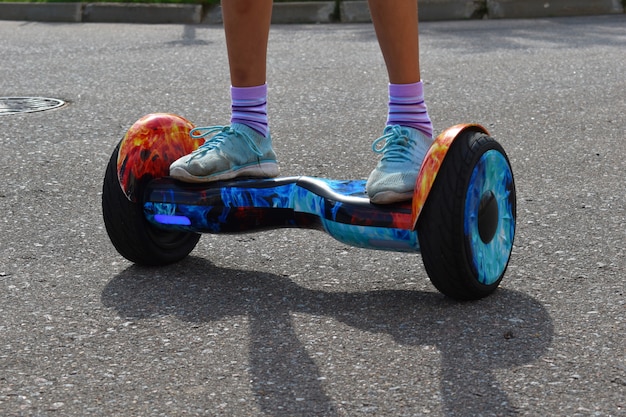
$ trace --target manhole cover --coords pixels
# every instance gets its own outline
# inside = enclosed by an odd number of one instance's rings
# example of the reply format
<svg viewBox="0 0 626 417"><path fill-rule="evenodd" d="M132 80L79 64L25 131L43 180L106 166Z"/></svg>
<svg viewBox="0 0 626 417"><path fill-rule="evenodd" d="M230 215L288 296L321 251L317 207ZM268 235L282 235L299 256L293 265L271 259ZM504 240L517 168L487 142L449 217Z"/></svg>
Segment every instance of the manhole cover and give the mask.
<svg viewBox="0 0 626 417"><path fill-rule="evenodd" d="M66 104L63 100L53 98L35 97L0 97L0 115L37 112L58 108Z"/></svg>

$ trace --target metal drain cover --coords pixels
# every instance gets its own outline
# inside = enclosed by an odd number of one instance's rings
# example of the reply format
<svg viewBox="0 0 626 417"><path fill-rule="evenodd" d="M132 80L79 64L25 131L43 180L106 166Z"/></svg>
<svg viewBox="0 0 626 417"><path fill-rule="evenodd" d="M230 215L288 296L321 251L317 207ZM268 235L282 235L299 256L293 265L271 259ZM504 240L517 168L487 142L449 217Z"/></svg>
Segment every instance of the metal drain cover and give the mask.
<svg viewBox="0 0 626 417"><path fill-rule="evenodd" d="M0 97L0 115L6 115L13 114L38 112L58 108L66 104L66 102L60 99L40 97Z"/></svg>

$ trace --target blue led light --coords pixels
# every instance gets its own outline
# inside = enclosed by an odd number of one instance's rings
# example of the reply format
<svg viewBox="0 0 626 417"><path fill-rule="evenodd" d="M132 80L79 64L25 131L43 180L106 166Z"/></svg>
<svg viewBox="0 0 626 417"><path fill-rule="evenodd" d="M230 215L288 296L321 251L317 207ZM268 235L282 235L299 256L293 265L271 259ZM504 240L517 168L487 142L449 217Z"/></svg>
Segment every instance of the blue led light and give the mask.
<svg viewBox="0 0 626 417"><path fill-rule="evenodd" d="M190 226L191 222L189 218L185 216L160 214L154 214L154 220L160 224L175 225Z"/></svg>

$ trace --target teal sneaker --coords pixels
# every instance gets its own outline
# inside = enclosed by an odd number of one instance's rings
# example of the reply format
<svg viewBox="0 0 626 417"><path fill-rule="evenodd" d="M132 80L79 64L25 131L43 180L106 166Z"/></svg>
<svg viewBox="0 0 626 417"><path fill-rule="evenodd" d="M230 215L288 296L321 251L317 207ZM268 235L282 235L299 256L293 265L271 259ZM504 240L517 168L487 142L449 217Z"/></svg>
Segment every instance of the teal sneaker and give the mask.
<svg viewBox="0 0 626 417"><path fill-rule="evenodd" d="M418 173L426 153L434 140L417 129L396 125L386 126L382 136L373 142L372 147L374 152L382 154L382 157L375 169L371 172L366 185L366 190L371 202L377 204L388 204L411 200L413 196L414 189Z"/></svg>
<svg viewBox="0 0 626 417"><path fill-rule="evenodd" d="M188 155L181 157L170 165L170 176L185 182L208 182L232 179L238 177L259 177L268 178L275 177L279 174L279 170L270 135L266 137L244 124L234 123L230 126L197 127L191 130L190 134L192 138L206 138L206 142L195 151Z"/></svg>

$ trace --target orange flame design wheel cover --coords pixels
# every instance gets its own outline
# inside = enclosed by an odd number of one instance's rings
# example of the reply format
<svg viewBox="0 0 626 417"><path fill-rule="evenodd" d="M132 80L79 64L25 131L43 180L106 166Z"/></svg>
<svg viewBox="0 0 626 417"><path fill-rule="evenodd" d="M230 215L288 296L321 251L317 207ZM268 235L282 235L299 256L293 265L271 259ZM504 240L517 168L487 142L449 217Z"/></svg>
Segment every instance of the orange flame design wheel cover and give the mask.
<svg viewBox="0 0 626 417"><path fill-rule="evenodd" d="M477 124L460 124L451 127L442 132L436 139L429 149L420 169L416 183L415 190L412 202L412 229L416 229L417 221L436 178L437 174L450 147L456 138L462 133L467 130L473 130L489 134L485 128Z"/></svg>
<svg viewBox="0 0 626 417"><path fill-rule="evenodd" d="M147 115L135 122L128 131L120 144L117 164L118 178L122 189L129 200L136 201L138 190L142 184L152 179L169 175L169 165L177 159L196 150L204 141L193 139L189 136L190 130L194 128L193 124L184 118L173 114L161 113Z"/></svg>

